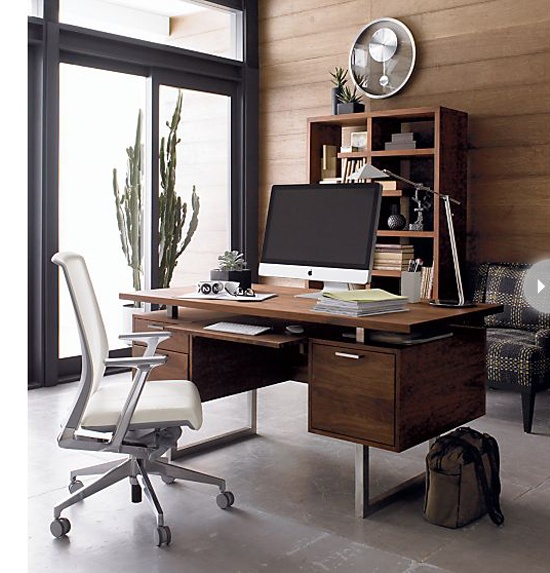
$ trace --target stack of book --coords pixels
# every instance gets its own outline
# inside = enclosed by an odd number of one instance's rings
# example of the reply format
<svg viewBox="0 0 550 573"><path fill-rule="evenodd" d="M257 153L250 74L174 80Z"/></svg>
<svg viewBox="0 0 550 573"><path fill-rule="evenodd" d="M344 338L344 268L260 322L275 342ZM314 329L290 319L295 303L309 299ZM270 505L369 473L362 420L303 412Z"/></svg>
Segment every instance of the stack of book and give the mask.
<svg viewBox="0 0 550 573"><path fill-rule="evenodd" d="M378 243L375 247L373 266L373 270L407 270L408 268L409 261L414 259L414 249L413 245L392 244L382 244Z"/></svg>
<svg viewBox="0 0 550 573"><path fill-rule="evenodd" d="M375 181L382 186L383 191L396 191L404 189L407 185L405 183L397 180L392 180L383 179Z"/></svg>
<svg viewBox="0 0 550 573"><path fill-rule="evenodd" d="M432 298L433 280L433 266L429 267L423 266L421 269L421 279L420 294L420 298L424 299L428 299Z"/></svg>
<svg viewBox="0 0 550 573"><path fill-rule="evenodd" d="M415 133L411 132L400 133L402 132L392 134L391 141L385 143L385 150L399 150L416 149Z"/></svg>
<svg viewBox="0 0 550 573"><path fill-rule="evenodd" d="M360 317L377 314L406 311L407 297L393 294L381 289L363 289L361 290L339 291L325 292L318 298L313 310L321 312L351 316L356 317Z"/></svg>

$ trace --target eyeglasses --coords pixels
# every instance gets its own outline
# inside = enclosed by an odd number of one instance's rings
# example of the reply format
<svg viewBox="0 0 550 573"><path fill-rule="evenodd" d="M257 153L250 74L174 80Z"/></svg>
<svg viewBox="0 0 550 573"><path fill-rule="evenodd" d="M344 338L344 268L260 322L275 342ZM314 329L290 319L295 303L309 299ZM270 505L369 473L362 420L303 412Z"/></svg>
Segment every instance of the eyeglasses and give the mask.
<svg viewBox="0 0 550 573"><path fill-rule="evenodd" d="M239 284L227 282L225 285L225 289L227 293L233 296L238 297L256 297L254 290L251 288L242 288Z"/></svg>

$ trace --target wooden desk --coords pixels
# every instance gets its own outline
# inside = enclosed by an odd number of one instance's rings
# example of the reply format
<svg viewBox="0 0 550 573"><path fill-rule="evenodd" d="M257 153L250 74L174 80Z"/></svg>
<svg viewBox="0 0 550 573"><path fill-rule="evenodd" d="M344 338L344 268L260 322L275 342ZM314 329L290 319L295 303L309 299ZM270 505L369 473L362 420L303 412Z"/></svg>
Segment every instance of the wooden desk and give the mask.
<svg viewBox="0 0 550 573"><path fill-rule="evenodd" d="M392 500L403 491L403 487L376 500L369 499L368 474L369 446L399 453L485 414L485 331L482 327L483 316L503 310L499 305L480 305L470 308L441 308L422 303L409 305L409 311L358 318L312 311L315 300L294 297L305 289L256 285L257 292L275 292L277 297L262 302L186 299L181 297L192 290L184 288L159 289L120 294L122 299L165 305L167 310L134 316L134 331L159 328L171 331L174 336L159 347L168 357L168 363L152 372L159 378L189 378L198 386L203 401L246 391L250 392L250 424L237 435L256 433L256 388L292 379L308 382L309 431L356 443L356 515L363 517ZM204 330L203 326L221 320L237 320L270 324L273 332L252 337ZM409 345L376 342L370 339L373 332L421 335L422 342ZM285 324L304 325L304 335L285 335ZM139 346L133 346L135 355L142 351ZM408 488L412 485L410 480L403 485Z"/></svg>

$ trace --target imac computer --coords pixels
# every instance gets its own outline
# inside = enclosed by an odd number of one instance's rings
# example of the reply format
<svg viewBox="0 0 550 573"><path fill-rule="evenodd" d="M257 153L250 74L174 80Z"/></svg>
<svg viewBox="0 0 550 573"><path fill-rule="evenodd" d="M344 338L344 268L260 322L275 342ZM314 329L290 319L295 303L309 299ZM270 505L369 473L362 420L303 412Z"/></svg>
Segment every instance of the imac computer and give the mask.
<svg viewBox="0 0 550 573"><path fill-rule="evenodd" d="M352 184L275 185L272 189L259 271L260 276L281 277L323 281L325 290L347 288L347 283L369 283L380 211L382 188L378 183Z"/></svg>

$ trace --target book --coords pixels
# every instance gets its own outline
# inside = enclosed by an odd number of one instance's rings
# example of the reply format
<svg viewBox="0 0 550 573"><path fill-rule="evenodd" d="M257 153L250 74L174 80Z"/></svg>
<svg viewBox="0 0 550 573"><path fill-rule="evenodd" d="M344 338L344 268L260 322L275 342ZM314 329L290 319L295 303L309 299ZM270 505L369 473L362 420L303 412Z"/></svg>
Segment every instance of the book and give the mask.
<svg viewBox="0 0 550 573"><path fill-rule="evenodd" d="M432 297L433 279L433 267L428 267L424 266L421 270L421 288L420 297L424 299L429 299Z"/></svg>
<svg viewBox="0 0 550 573"><path fill-rule="evenodd" d="M375 258L402 258L411 254L414 253L414 249L399 250L399 249L375 249L375 255L374 253Z"/></svg>
<svg viewBox="0 0 550 573"><path fill-rule="evenodd" d="M322 149L321 170L321 175L322 179L336 177L337 169L337 150L336 146L332 145L323 145Z"/></svg>
<svg viewBox="0 0 550 573"><path fill-rule="evenodd" d="M398 190L402 190L406 185L405 183L400 181L394 180L377 180L378 183L382 185L382 189L385 190L389 191Z"/></svg>
<svg viewBox="0 0 550 573"><path fill-rule="evenodd" d="M414 249L413 245L408 244L392 243L378 243L375 245L375 249L401 250L412 250Z"/></svg>
<svg viewBox="0 0 550 573"><path fill-rule="evenodd" d="M313 309L317 311L358 317L384 313L406 311L407 297L390 293L382 289L374 288L376 289L362 289L346 291L324 291L318 299L316 304Z"/></svg>

